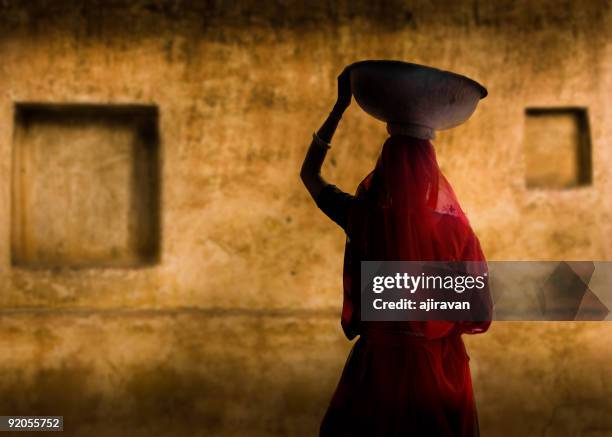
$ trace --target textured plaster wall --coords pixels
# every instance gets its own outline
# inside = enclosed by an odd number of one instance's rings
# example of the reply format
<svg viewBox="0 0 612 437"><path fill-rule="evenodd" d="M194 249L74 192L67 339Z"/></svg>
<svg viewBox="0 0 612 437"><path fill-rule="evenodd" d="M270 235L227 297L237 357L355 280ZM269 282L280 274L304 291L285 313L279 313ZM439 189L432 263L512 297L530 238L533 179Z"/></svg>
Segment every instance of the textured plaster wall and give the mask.
<svg viewBox="0 0 612 437"><path fill-rule="evenodd" d="M365 58L398 58L462 72L486 84L490 93L467 124L439 134L435 143L442 168L454 185L490 259L607 259L612 257L611 194L612 114L609 103L612 89L612 13L609 1L384 2L350 1L335 3L298 2L46 1L21 2L1 0L0 9L0 394L2 414L63 414L68 435L239 435L314 435L350 348L339 330L343 233L317 211L296 177L312 131L317 128L334 101L335 77L346 63ZM15 102L143 104L159 107L160 173L160 263L140 268L30 269L11 265L11 212ZM612 326L605 323L561 324L498 323L485 335L467 339L483 435L612 436ZM593 185L563 191L527 190L523 152L526 107L588 106L593 152ZM341 123L324 174L349 192L372 167L386 134L382 125L352 106ZM98 226L108 227L109 210L99 215Z"/></svg>

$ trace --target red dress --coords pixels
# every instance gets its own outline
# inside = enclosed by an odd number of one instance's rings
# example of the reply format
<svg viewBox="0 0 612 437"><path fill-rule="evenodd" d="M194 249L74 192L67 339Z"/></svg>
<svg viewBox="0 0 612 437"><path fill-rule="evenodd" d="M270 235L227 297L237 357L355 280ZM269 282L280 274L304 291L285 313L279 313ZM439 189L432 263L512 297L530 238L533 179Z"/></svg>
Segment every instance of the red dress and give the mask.
<svg viewBox="0 0 612 437"><path fill-rule="evenodd" d="M360 184L354 197L340 192L333 186L326 187L316 203L333 219L345 228L347 235L344 264L344 297L341 321L343 330L350 340L360 335L349 356L337 387L321 425L320 437L360 436L478 436L479 431L469 366L469 359L461 337L462 333L478 333L487 331L491 319L480 322L455 322L437 321L415 322L360 322L360 260L485 261L480 244L458 202L452 188L440 171L431 142L406 136L390 136L385 143L375 168ZM489 294L484 292L485 306L492 308Z"/></svg>

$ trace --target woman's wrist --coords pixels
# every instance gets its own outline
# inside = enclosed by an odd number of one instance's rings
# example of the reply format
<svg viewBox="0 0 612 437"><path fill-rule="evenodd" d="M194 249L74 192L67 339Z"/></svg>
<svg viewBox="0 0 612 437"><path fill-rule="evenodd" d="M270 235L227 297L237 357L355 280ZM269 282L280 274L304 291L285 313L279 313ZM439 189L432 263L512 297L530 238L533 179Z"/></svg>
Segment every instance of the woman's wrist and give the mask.
<svg viewBox="0 0 612 437"><path fill-rule="evenodd" d="M330 143L321 138L316 132L314 132L312 138L313 136L313 144L314 144L325 150L329 149L331 147Z"/></svg>

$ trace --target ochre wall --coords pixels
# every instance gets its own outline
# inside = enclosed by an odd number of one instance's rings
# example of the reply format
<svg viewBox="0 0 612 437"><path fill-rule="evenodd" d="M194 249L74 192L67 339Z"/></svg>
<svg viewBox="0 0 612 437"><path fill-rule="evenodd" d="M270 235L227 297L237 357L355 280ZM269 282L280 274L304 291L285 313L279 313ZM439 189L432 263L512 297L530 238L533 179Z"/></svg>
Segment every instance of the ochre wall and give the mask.
<svg viewBox="0 0 612 437"><path fill-rule="evenodd" d="M335 102L336 76L351 61L367 58L397 58L457 71L483 82L490 93L467 124L440 134L434 142L442 168L452 182L490 259L607 259L612 257L612 182L608 172L612 157L612 14L609 1L416 1L315 3L311 2L193 2L147 1L121 2L13 1L0 1L0 342L0 400L3 414L63 414L68 435L309 436L315 434L350 348L339 327L343 233L317 210L297 177L310 137ZM159 264L137 268L31 269L11 266L11 212L14 102L145 104L158 106L161 162L161 235ZM605 323L499 323L484 335L467 339L482 429L484 436L596 436L612 434L612 326ZM593 185L564 191L526 190L522 149L526 106L584 106L588 108L593 150ZM339 126L324 175L349 192L373 166L386 133L383 125L352 106Z"/></svg>

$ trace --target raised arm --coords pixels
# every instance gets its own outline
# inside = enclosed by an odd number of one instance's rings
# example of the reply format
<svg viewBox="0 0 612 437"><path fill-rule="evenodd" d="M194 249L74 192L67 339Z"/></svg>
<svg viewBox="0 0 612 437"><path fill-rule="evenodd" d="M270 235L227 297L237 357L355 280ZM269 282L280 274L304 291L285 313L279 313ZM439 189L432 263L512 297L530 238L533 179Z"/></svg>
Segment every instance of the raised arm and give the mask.
<svg viewBox="0 0 612 437"><path fill-rule="evenodd" d="M349 71L346 68L338 77L338 98L332 110L323 124L313 136L313 140L308 150L301 168L300 176L304 184L312 197L316 200L323 187L328 184L321 175L321 168L324 161L333 136L340 120L344 112L351 102L351 95Z"/></svg>

